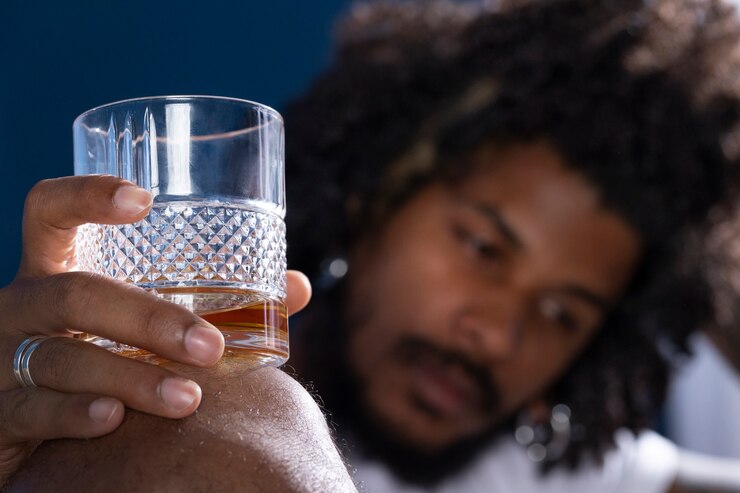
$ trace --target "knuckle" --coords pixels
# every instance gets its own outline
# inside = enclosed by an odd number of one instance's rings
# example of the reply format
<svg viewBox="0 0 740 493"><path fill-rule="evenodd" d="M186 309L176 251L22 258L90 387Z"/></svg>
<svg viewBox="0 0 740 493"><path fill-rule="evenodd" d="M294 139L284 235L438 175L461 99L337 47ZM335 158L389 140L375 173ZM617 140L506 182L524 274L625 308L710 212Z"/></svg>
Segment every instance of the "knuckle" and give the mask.
<svg viewBox="0 0 740 493"><path fill-rule="evenodd" d="M97 280L99 276L91 273L80 272L78 273L63 273L52 276L47 279L45 289L45 299L47 299L53 312L65 320L69 320L74 315L81 313L86 313L90 308L93 302L98 284Z"/></svg>
<svg viewBox="0 0 740 493"><path fill-rule="evenodd" d="M75 364L78 358L75 355L75 347L79 345L75 340L64 338L55 338L52 340L47 340L43 345L39 347L38 351L43 353L35 357L32 362L32 367L34 379L37 383L41 382L52 387L56 386L68 379L72 375Z"/></svg>
<svg viewBox="0 0 740 493"><path fill-rule="evenodd" d="M2 305L2 311L4 315L8 316L12 314L16 315L16 319L18 314L30 310L35 304L35 300L40 299L45 299L45 294L38 281L19 280L15 280L11 285L4 288L2 297L0 297L0 305Z"/></svg>
<svg viewBox="0 0 740 493"><path fill-rule="evenodd" d="M25 388L6 392L2 400L2 405L0 405L0 434L2 434L0 440L4 441L8 439L8 435L14 436L19 431L25 428L33 393L35 389L29 388Z"/></svg>
<svg viewBox="0 0 740 493"><path fill-rule="evenodd" d="M4 324L8 324L9 315L13 313L24 299L24 293L28 291L25 287L25 282L15 280L11 285L0 288L0 313L2 316Z"/></svg>
<svg viewBox="0 0 740 493"><path fill-rule="evenodd" d="M138 315L138 325L142 335L149 340L161 339L167 335L172 334L180 328L179 317L169 311L165 305L159 302L154 302L141 310Z"/></svg>
<svg viewBox="0 0 740 493"><path fill-rule="evenodd" d="M44 204L47 202L49 189L54 188L57 181L57 179L46 179L38 182L33 186L27 195L24 206L27 213L32 215L38 211L44 209Z"/></svg>

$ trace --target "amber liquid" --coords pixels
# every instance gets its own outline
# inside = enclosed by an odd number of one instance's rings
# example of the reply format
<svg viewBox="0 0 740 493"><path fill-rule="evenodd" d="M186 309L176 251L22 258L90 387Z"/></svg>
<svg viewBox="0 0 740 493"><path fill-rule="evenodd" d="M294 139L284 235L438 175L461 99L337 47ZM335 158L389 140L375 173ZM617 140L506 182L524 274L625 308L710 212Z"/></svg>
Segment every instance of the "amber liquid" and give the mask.
<svg viewBox="0 0 740 493"><path fill-rule="evenodd" d="M288 340L288 318L285 304L273 299L265 298L248 305L234 309L202 313L198 313L202 318L220 329L224 336L226 345L225 354L231 356L252 358L256 356L269 359L274 358L287 360L289 355Z"/></svg>
<svg viewBox="0 0 740 493"><path fill-rule="evenodd" d="M225 340L224 357L241 358L256 361L261 365L278 366L286 362L289 356L288 318L287 309L284 302L260 294L248 293L248 302L240 306L217 309L198 310L198 308L210 303L201 301L191 307L195 313L221 330ZM148 351L96 337L87 336L86 339L120 355L157 364L167 361ZM198 297L219 296L227 293L223 290L216 290L205 288L190 288L186 291L182 289L157 290L157 294L166 299L177 302L177 297L194 294ZM227 294L241 295L244 294L234 291Z"/></svg>

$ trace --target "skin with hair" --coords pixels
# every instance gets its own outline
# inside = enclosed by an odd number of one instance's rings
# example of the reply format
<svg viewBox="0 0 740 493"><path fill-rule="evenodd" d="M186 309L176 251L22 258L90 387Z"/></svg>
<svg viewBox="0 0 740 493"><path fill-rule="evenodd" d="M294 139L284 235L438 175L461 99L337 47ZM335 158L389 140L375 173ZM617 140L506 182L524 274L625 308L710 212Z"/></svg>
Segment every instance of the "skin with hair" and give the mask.
<svg viewBox="0 0 740 493"><path fill-rule="evenodd" d="M328 289L319 291L302 324L301 352L293 362L303 377L313 382L350 438L361 428L358 444L409 481L420 481L424 471L435 471L437 481L448 475L449 452L470 460L474 441L506 431L517 413L563 403L569 406L578 435L563 455L545 461L545 470L559 465L577 469L584 458L600 458L613 444L614 432L621 427L638 431L649 426L661 407L675 356L686 352L687 337L696 329L726 327L725 341L737 341L732 322L720 325L718 294L724 290L727 300L737 300L737 290L707 269L705 240L721 221L732 221L737 198L740 28L732 7L721 1L510 1L502 11L441 1L365 4L352 11L340 28L342 39L334 64L285 114L289 129L289 195L289 236L292 265L316 276L328 254L350 258L348 277ZM579 343L553 347L538 359L528 360L525 342L505 364L485 352L486 340L507 331L495 330L517 307L532 320L539 310L531 301L535 283L523 273L561 251L557 264L578 272L567 260L578 248L547 250L575 237L588 252L609 253L597 228L581 237L546 229L553 216L539 212L530 223L497 213L498 234L491 235L484 225L464 234L471 249L506 273L485 282L486 261L466 270L456 259L465 252L465 240L444 251L452 220L430 206L396 227L397 221L434 187L486 183L481 168L487 166L493 175L507 166L504 152L519 148L530 156L516 159L522 168L547 161L531 153L544 143L561 166L581 177L603 214L610 210L637 237L637 260L630 264L630 249L622 249L622 276L606 275L613 293L586 325L569 303L544 301L545 313L594 330ZM507 247L506 232L537 231L541 245L518 250ZM714 272L727 272L734 265L720 247ZM531 373L511 374L505 368L529 360ZM485 332L478 344L463 341L465 333ZM496 180L486 188L490 201L501 194ZM547 333L547 321L539 321L530 331ZM479 158L484 149L498 149L482 162ZM498 400L498 409L475 403ZM507 203L494 204L499 211L513 206ZM578 194L567 189L563 202ZM344 402L357 389L354 404ZM521 275L533 284L512 281ZM324 210L344 212L325 217Z"/></svg>
<svg viewBox="0 0 740 493"><path fill-rule="evenodd" d="M356 492L354 485L334 445L323 415L310 395L294 379L274 368L257 368L256 363L227 356L213 370L201 371L170 363L163 365L169 370L197 381L203 390L203 398L197 413L185 421L160 418L134 411L128 412L122 425L116 432L94 441L62 440L46 442L36 451L10 483L7 492L48 491L51 484L57 492L97 491L118 492L141 491L174 492Z"/></svg>
<svg viewBox="0 0 740 493"><path fill-rule="evenodd" d="M506 148L488 147L477 154L474 174L452 186L441 183L428 186L397 212L379 237L368 238L356 251L351 264L362 266L352 291L351 316L357 324L349 341L349 355L359 376L364 402L385 404L372 410L380 433L397 435L417 453L433 455L461 436L476 436L497 425L511 412L541 392L598 331L599 321L627 286L641 248L633 227L601 204L594 188L566 166L547 144ZM82 489L192 491L352 491L352 483L333 444L322 414L309 395L294 381L274 368L250 371L245 360L225 359L213 370L196 370L168 363L164 367L198 382L205 393L197 414L185 420L173 421L132 412L116 433L90 442L67 440L46 442L11 481L10 491L41 491L51 482L73 492ZM679 491L732 491L705 488L718 478L698 481L696 474L683 474ZM399 340L411 340L409 352L393 350ZM412 310L422 304L430 307L423 315ZM381 293L374 289L381 281L387 288ZM487 393L497 397L484 404Z"/></svg>
<svg viewBox="0 0 740 493"><path fill-rule="evenodd" d="M75 226L87 222L122 223L135 221L148 211L152 195L123 180L110 176L65 177L38 183L28 196L24 213L24 244L22 265L14 282L0 290L0 354L9 361L23 338L40 334L55 336L41 343L29 363L36 387L20 389L9 366L0 375L0 484L4 484L40 441L64 437L87 438L106 435L121 425L126 414L145 413L152 427L164 430L171 419L193 414L201 403L202 388L194 379L194 367L215 366L223 351L223 338L217 329L182 307L165 302L130 285L80 272L73 272ZM285 449L299 455L295 444L307 439L320 449L332 443L317 407L309 395L279 372L262 371L251 377L255 383L241 390L239 400L254 393L254 401L273 411L278 404L295 407L295 421L285 420L283 437L265 442L263 461L276 465L287 458L277 445L291 445ZM181 363L155 366L117 356L71 337L72 330L97 334L141 346ZM77 453L97 459L89 464L98 464L107 446L118 438L127 437L117 451L141 455L131 443L144 443L144 438L158 436L145 427L129 425L121 433L111 436L103 449L94 448L98 442L67 442L67 446L80 448ZM300 311L310 299L310 284L302 274L290 270L287 275L288 295L286 302L289 313ZM313 458L322 462L316 473L305 478L319 477L321 469L343 471L340 458L327 447L324 455L307 455L306 468ZM60 458L47 463L48 475L32 475L23 481L44 481L24 487L48 492L48 478L55 472L51 464L60 464ZM212 372L197 376L198 380L235 378L236 371L224 362ZM257 459L255 434L245 436L244 453ZM280 393L253 392L272 381ZM242 373L236 390L248 379L249 365L239 365ZM236 396L222 414L234 413ZM136 429L147 436L134 440ZM72 469L56 469L60 477ZM38 448L39 454L55 441ZM342 478L333 486L342 489ZM256 421L265 429L266 420ZM217 409L213 402L204 408ZM207 437L202 431L193 435Z"/></svg>
<svg viewBox="0 0 740 493"><path fill-rule="evenodd" d="M740 26L731 9L721 0L544 0L518 3L499 12L442 1L376 3L357 7L347 18L335 63L286 114L290 257L292 264L321 280L320 267L329 256L347 255L351 270L341 282L323 285L291 341L300 379L315 382L346 444L385 462L407 481L433 485L463 467L498 434L508 431L516 413L567 404L576 435L563 455L548 459L543 467L579 467L585 458L598 459L613 445L615 430L647 428L662 403L674 355L685 352L688 335L699 328L720 326L712 273L729 265L719 251L713 272L701 260L718 220L731 220L736 200L740 118ZM39 381L59 391L114 395L129 406L162 415L172 411L161 399L167 368L141 368L77 346L47 343L51 362ZM137 343L185 363L203 364L186 351L191 320L185 314L99 280L65 274L51 282L43 278L66 270L41 265L23 266L41 292L53 294L57 282L75 287L61 305L74 313L80 298L94 301L102 314L105 297L117 293L173 326L170 339L158 340L147 324L159 318L130 320ZM105 443L119 462L137 457L136 436L171 439L173 428L152 426L159 419L140 415ZM724 473L701 476L684 455L675 491L737 491L740 480ZM182 475L193 486L224 473L219 450L190 445ZM100 453L103 442L48 444L34 467L46 469L66 457ZM256 431L257 459L271 464L280 445L259 442L263 424L233 420L240 432ZM54 377L54 355L85 355L74 377L64 381ZM222 418L217 403L191 419L194 437L203 437L203 420ZM125 365L142 373L142 386L116 388ZM115 372L99 381L83 373L93 359ZM246 389L228 378L220 389L227 404ZM159 448L142 467L158 463L142 479L162 470L168 451ZM200 397L193 379L184 380L191 397L181 414L191 413ZM6 291L6 307L23 299L23 282ZM110 327L109 338L124 333L103 315L96 322ZM18 333L3 346L7 354L24 338ZM70 234L53 230L67 238L48 250L58 256ZM108 432L122 420L123 406L107 425ZM235 429L209 435L216 444ZM297 447L283 461L302 461ZM208 364L215 362L218 347L210 345ZM7 317L9 327L19 327L23 319ZM50 437L36 430L22 439ZM289 420L287 434L301 433ZM65 330L48 319L49 331ZM9 374L3 390L14 392ZM277 476L298 474L278 467ZM318 425L308 428L326 438ZM202 460L207 468L188 467Z"/></svg>

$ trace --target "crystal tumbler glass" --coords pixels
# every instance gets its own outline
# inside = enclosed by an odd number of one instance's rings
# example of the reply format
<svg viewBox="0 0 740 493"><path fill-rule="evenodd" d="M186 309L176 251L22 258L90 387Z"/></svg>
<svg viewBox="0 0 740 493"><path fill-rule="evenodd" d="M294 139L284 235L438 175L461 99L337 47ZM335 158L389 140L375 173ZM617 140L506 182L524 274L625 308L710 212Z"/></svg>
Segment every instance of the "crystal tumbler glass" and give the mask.
<svg viewBox="0 0 740 493"><path fill-rule="evenodd" d="M284 302L286 286L284 168L284 138L282 117L273 109L257 103L229 98L201 96L168 96L121 101L92 109L79 116L73 124L75 174L111 174L130 181L154 194L150 215L137 223L121 225L88 224L77 229L77 268L135 284L169 301L184 305L223 331L227 354L256 358L262 363L278 366L289 358L287 315ZM95 336L87 336L90 341L127 356L148 358L151 354Z"/></svg>

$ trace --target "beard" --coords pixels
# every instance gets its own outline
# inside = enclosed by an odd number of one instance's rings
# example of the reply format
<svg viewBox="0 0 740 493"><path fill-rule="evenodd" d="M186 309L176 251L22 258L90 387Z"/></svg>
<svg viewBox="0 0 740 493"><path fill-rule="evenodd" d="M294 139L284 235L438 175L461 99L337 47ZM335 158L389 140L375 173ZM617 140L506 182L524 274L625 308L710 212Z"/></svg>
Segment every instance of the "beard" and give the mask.
<svg viewBox="0 0 740 493"><path fill-rule="evenodd" d="M405 439L364 399L366 384L356 373L347 356L347 347L350 336L338 307L343 307L341 290L335 287L332 291L325 293L299 321L301 327L299 331L306 338L296 344L303 352L297 360L301 380L310 379L309 389L320 396L329 420L338 435L338 444L346 455L380 462L387 466L395 476L407 483L424 487L433 486L465 469L482 451L489 447L502 430L511 428L510 423L493 426L473 436L462 438L442 448L429 451L410 441ZM480 397L479 412L489 416L499 415L500 392L485 368L475 363L463 354L447 350L419 337L403 337L395 344L390 356L408 364L423 358L431 358L444 364L454 365L464 371L477 388ZM419 412L435 417L436 411L420 401L411 401Z"/></svg>
<svg viewBox="0 0 740 493"><path fill-rule="evenodd" d="M501 430L501 426L492 426L472 436L461 438L446 446L432 451L423 449L417 444L403 438L403 434L393 428L379 413L375 412L371 403L362 398L366 384L355 374L345 359L345 367L342 371L346 374L344 393L348 407L344 413L352 421L344 425L351 433L348 442L356 441L361 457L382 462L400 479L407 483L423 487L433 486L465 469L481 452L489 447ZM393 351L393 356L409 364L423 358L433 358L438 361L456 365L466 373L475 384L481 397L479 412L492 416L498 415L500 393L485 369L475 364L461 354L443 349L425 340L415 337L406 337L399 340ZM419 400L411 400L412 404L419 413L438 419L438 412Z"/></svg>

